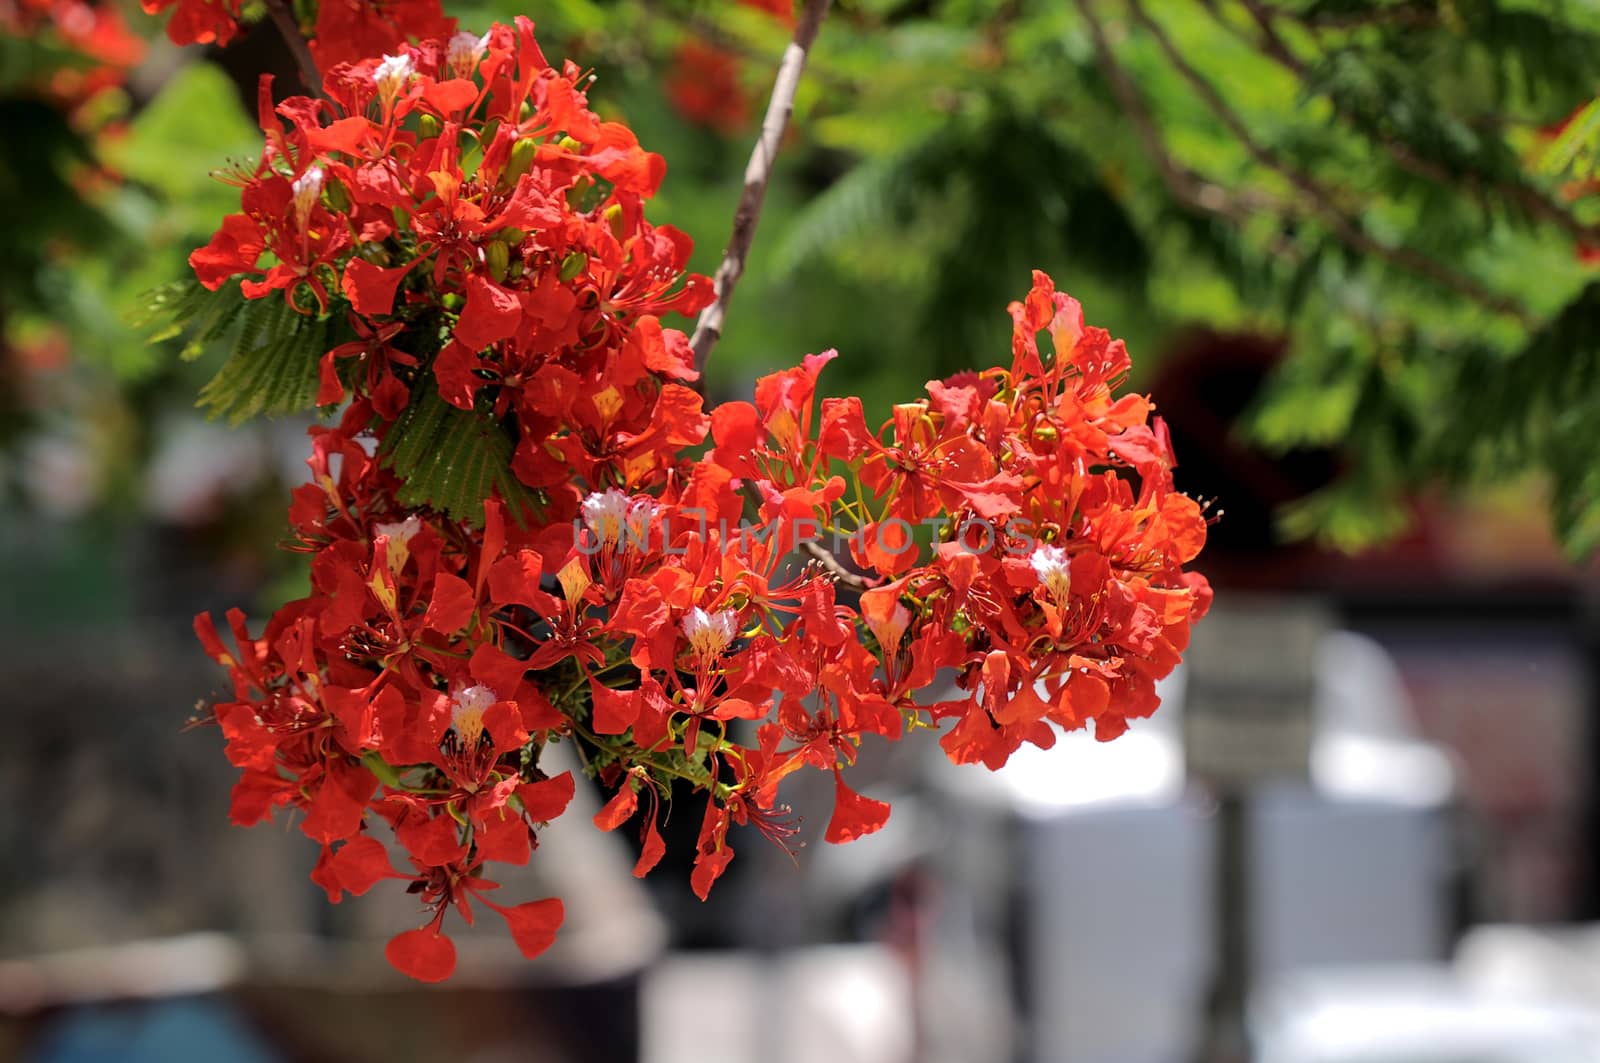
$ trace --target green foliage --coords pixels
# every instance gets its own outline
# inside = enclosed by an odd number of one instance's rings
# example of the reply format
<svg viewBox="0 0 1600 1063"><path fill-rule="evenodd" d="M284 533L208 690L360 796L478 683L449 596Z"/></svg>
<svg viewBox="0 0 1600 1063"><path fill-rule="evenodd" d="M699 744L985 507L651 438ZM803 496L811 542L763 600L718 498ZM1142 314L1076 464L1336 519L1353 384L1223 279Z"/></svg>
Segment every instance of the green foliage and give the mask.
<svg viewBox="0 0 1600 1063"><path fill-rule="evenodd" d="M281 416L313 408L319 385L319 365L322 355L351 336L341 314L312 315L299 312L276 292L256 300L245 300L236 281L211 293L194 281L172 283L149 294L145 312L136 320L145 327L154 327L150 342L182 338L181 358L195 359L216 345L226 351L226 361L201 391L198 404L212 418L225 418L233 425L258 415Z"/></svg>
<svg viewBox="0 0 1600 1063"><path fill-rule="evenodd" d="M515 516L538 504L537 495L521 484L509 470L514 446L503 425L486 413L462 410L441 400L434 379L425 376L413 386L411 401L386 435L380 457L405 483L398 500L410 506L430 506L458 519L481 525L484 500L494 494L505 500Z"/></svg>

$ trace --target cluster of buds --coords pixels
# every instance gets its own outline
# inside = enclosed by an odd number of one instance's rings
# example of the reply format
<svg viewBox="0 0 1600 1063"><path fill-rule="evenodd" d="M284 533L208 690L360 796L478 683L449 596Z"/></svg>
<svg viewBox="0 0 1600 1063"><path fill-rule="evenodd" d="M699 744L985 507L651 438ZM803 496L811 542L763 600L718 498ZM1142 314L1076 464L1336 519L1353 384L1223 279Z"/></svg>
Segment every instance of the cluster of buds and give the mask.
<svg viewBox="0 0 1600 1063"><path fill-rule="evenodd" d="M623 125L599 121L587 107L580 70L547 64L525 19L517 23L331 69L324 99L262 103L267 150L255 172L240 175L243 207L191 261L209 288L241 276L248 298L283 297L303 313L347 314L358 339L322 353L322 404L349 402L336 423L313 430L312 481L296 490L290 512L294 547L311 555L311 594L278 610L257 637L231 612L232 649L205 615L196 630L233 679L233 696L211 709L239 769L231 816L248 825L290 806L323 852L312 877L334 901L392 879L409 883L427 914L388 945L390 962L420 980L447 978L456 960L444 923L452 909L471 922L474 900L502 916L526 956L548 948L563 918L560 899L498 905L486 865L529 861L540 827L564 812L576 780L541 767L546 746L568 741L610 796L594 822L603 831L638 822L641 877L664 855L657 817L673 792L705 801L690 884L702 899L733 858L736 825L784 843L793 831L777 793L781 780L804 767L832 774L837 800L824 837L841 843L881 828L890 809L846 784L863 738L937 727L951 759L999 767L1023 741L1048 747L1060 730L1091 726L1104 739L1156 708L1154 681L1171 670L1211 595L1202 577L1183 571L1205 540L1202 509L1172 487L1172 454L1145 398L1113 395L1129 367L1126 352L1041 274L1016 306L1012 364L939 382L872 432L857 398L818 398L818 381L832 351L758 381L753 399L704 410L687 338L659 318L698 311L711 297L704 278L684 275L689 239L643 217L665 168ZM409 501L407 485L377 456L417 403L442 401L497 421L515 444L509 468L527 495L490 498L475 521ZM855 574L815 544L819 531L848 538ZM410 866L398 871L381 836L390 834Z"/></svg>

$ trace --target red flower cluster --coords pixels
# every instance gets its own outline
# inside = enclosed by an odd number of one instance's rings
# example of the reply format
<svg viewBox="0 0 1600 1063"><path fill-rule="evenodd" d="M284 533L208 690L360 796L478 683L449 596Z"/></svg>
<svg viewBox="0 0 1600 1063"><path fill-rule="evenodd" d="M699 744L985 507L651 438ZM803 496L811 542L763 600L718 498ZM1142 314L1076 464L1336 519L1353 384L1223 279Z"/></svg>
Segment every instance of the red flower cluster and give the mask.
<svg viewBox="0 0 1600 1063"><path fill-rule="evenodd" d="M739 81L740 65L738 56L710 44L688 39L674 51L672 67L667 75L665 89L674 109L688 121L724 134L737 134L745 128L750 116L749 105Z"/></svg>
<svg viewBox="0 0 1600 1063"><path fill-rule="evenodd" d="M318 63L325 67L387 53L412 40L447 36L455 30L455 19L444 16L441 0L319 0L310 47ZM239 31L243 0L141 0L145 13L155 15L174 9L165 30L175 44L228 44Z"/></svg>
<svg viewBox="0 0 1600 1063"><path fill-rule="evenodd" d="M1024 741L1050 746L1058 729L1093 726L1106 739L1155 709L1154 680L1170 671L1210 596L1203 578L1183 571L1205 539L1201 508L1172 488L1170 450L1145 398L1112 396L1128 367L1127 353L1042 275L1016 306L1013 364L941 382L870 432L859 399L817 399L818 378L833 352L758 381L753 401L703 411L686 338L658 315L699 310L710 296L703 278L682 276L690 241L642 216L664 168L622 125L599 122L586 106L578 70L549 66L524 19L473 42L433 43L329 71L326 103L296 98L262 112L268 151L242 190L243 209L190 261L209 288L241 274L249 298L281 294L305 312L348 314L358 339L322 354L324 404L354 397L336 426L315 429L311 482L296 491L290 513L296 548L311 554L312 593L274 614L258 638L231 612L232 650L205 615L196 621L201 640L232 676L235 695L212 710L241 774L232 818L254 824L282 805L304 810L302 829L324 847L313 877L335 901L391 878L407 881L430 915L387 948L395 967L425 981L449 976L456 956L442 924L452 906L470 923L476 901L502 916L526 956L548 947L562 918L559 899L500 906L484 865L529 860L541 825L564 812L575 780L540 768L545 746L569 741L612 795L594 822L609 831L638 818L644 876L665 851L656 819L674 784L706 796L691 882L702 899L734 856L732 827L749 824L780 844L792 831L775 791L803 766L832 774L838 798L825 837L841 843L882 827L890 807L853 791L843 778L863 738L941 725L951 759L998 766ZM490 498L479 526L406 501L407 486L375 456L431 387L447 402L500 422L517 442L510 469L536 502ZM835 563L795 563L795 548L834 535L846 540L871 589L842 601ZM399 872L379 836L386 825L411 867ZM931 703L919 697L942 680L960 695Z"/></svg>
<svg viewBox="0 0 1600 1063"><path fill-rule="evenodd" d="M103 89L122 83L128 71L143 59L146 44L130 30L121 14L113 4L86 0L13 0L0 6L0 35L47 41L89 62L53 64L38 87L54 98L69 105L78 105Z"/></svg>

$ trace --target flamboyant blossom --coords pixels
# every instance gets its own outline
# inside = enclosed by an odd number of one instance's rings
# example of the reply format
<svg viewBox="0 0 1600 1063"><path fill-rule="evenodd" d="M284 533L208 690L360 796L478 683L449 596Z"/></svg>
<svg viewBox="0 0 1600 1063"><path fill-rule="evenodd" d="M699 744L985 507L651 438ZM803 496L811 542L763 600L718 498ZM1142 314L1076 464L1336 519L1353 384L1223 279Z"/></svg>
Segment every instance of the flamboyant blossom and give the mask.
<svg viewBox="0 0 1600 1063"><path fill-rule="evenodd" d="M322 854L312 877L336 901L392 880L419 897L423 914L386 949L395 967L425 981L447 977L456 963L446 917L494 910L529 957L549 946L563 917L559 898L499 905L487 865L529 861L540 829L567 809L575 779L541 767L550 743L573 742L608 794L597 829L637 824L643 876L665 851L656 822L673 787L705 802L690 885L703 898L731 861L743 826L783 845L793 832L777 790L805 768L831 775L836 801L824 838L842 843L881 828L891 810L848 783L861 743L935 727L951 760L999 767L1023 742L1049 747L1061 731L1088 727L1107 740L1156 708L1155 681L1171 671L1211 596L1204 579L1186 570L1206 538L1203 510L1174 488L1167 436L1144 396L1115 394L1130 365L1125 350L1041 273L1012 312L1011 362L936 382L873 429L858 399L818 396L830 352L758 380L753 399L704 410L686 337L662 319L704 307L711 287L685 271L689 239L645 218L664 168L625 128L590 112L577 66L551 66L524 19L477 37L462 33L330 68L324 101L262 102L266 149L255 171L241 175L241 208L191 260L201 282L349 323L356 338L320 352L320 404L347 403L335 422L313 429L310 482L293 493L290 547L310 555L311 593L274 613L257 635L232 611L226 643L209 615L196 620L201 642L232 679L232 694L210 710L238 769L231 817L248 825L289 807ZM452 406L503 432L516 491L490 497L479 513L449 515L419 499L389 457L419 417L437 424ZM380 840L391 835L410 866L397 870ZM831 565L797 551L821 543ZM860 576L838 582L851 558Z"/></svg>
<svg viewBox="0 0 1600 1063"><path fill-rule="evenodd" d="M454 30L455 20L444 16L441 0L316 0L314 20L308 26L311 52L322 68L384 54L409 41L447 36ZM144 12L154 15L170 13L166 26L167 35L176 45L203 44L228 45L241 31L240 21L248 7L240 0L141 0Z"/></svg>

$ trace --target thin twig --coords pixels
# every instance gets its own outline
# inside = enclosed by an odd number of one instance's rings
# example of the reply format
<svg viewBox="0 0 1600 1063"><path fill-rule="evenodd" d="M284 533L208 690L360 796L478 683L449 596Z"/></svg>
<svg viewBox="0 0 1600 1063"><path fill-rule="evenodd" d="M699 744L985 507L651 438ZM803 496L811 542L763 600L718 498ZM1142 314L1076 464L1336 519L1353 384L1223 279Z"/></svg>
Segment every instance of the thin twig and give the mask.
<svg viewBox="0 0 1600 1063"><path fill-rule="evenodd" d="M849 572L831 552L812 539L803 539L800 543L801 549L822 567L839 584L860 592L872 589L882 582Z"/></svg>
<svg viewBox="0 0 1600 1063"><path fill-rule="evenodd" d="M1218 185L1206 181L1177 161L1167 148L1157 123L1128 72L1117 62L1103 25L1095 14L1089 0L1074 0L1090 33L1098 64L1134 133L1171 195L1180 202L1195 210L1224 217L1242 223L1251 213L1232 193Z"/></svg>
<svg viewBox="0 0 1600 1063"><path fill-rule="evenodd" d="M1288 213L1287 208L1274 197L1254 188L1231 191L1206 179L1179 163L1168 150L1157 123L1128 72L1119 64L1102 24L1095 14L1089 0L1075 0L1088 28L1099 66L1133 131L1169 193L1177 202L1197 212L1215 216L1242 227L1253 215L1265 213ZM1290 263L1299 261L1302 257L1293 243L1282 232L1270 237L1269 248L1274 255Z"/></svg>
<svg viewBox="0 0 1600 1063"><path fill-rule="evenodd" d="M1140 0L1127 0L1130 13L1155 40L1174 67L1256 163L1281 175L1305 197L1307 210L1322 221L1350 248L1388 261L1408 271L1458 292L1494 311L1527 321L1528 312L1513 299L1491 291L1471 276L1409 247L1386 244L1367 233L1358 220L1335 205L1333 191L1308 173L1280 158L1258 141L1238 113L1223 99L1211 82L1190 63L1159 23L1150 17Z"/></svg>
<svg viewBox="0 0 1600 1063"><path fill-rule="evenodd" d="M287 0L265 0L267 10L284 41L296 60L303 84L314 95L323 96L323 81L314 57Z"/></svg>
<svg viewBox="0 0 1600 1063"><path fill-rule="evenodd" d="M877 580L852 572L843 565L833 553L811 538L802 538L798 544L801 551L806 554L839 584L859 592L869 590L881 584L882 580ZM760 492L751 480L745 480L741 485L741 492L748 501L754 504L759 515L763 502Z"/></svg>
<svg viewBox="0 0 1600 1063"><path fill-rule="evenodd" d="M810 51L831 0L806 0L791 40L781 61L759 135L750 157L727 248L714 277L715 301L700 314L691 341L697 371L703 372L711 350L720 337L732 292L743 272L778 149L793 110L795 94Z"/></svg>

